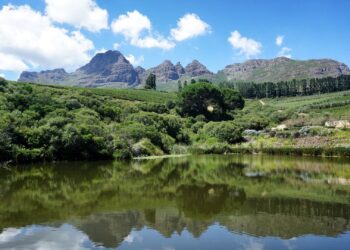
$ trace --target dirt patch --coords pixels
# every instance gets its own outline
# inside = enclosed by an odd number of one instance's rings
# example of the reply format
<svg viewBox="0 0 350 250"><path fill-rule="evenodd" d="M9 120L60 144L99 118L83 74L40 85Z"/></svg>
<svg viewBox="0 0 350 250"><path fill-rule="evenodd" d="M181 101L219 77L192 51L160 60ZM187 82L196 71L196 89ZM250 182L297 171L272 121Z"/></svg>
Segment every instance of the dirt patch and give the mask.
<svg viewBox="0 0 350 250"><path fill-rule="evenodd" d="M310 137L312 136L308 137L297 138L294 140L296 148L297 147L326 147L331 145L332 141L330 138L318 136L316 136Z"/></svg>

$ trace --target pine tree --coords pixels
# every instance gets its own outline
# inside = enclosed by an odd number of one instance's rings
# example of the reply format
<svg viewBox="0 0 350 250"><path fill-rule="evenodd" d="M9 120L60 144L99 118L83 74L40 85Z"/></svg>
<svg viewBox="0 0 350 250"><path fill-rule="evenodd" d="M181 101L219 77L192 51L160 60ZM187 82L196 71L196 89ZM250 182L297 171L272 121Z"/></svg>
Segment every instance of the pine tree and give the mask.
<svg viewBox="0 0 350 250"><path fill-rule="evenodd" d="M145 89L156 89L156 75L151 73L146 80Z"/></svg>

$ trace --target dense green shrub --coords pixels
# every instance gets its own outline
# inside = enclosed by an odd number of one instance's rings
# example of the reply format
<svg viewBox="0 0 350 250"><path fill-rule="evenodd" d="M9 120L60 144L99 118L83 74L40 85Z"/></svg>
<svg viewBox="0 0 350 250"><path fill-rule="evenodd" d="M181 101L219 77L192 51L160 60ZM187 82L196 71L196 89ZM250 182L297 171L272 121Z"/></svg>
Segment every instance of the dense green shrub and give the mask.
<svg viewBox="0 0 350 250"><path fill-rule="evenodd" d="M248 116L245 116L235 120L235 123L240 125L242 128L246 129L261 130L266 128L269 124L270 123L268 119L263 117L257 116L252 116L246 115Z"/></svg>
<svg viewBox="0 0 350 250"><path fill-rule="evenodd" d="M166 105L157 103L142 103L138 105L139 109L143 111L152 112L156 113L161 114L169 113L169 110Z"/></svg>
<svg viewBox="0 0 350 250"><path fill-rule="evenodd" d="M242 96L236 90L229 88L222 88L221 91L223 94L224 98L224 102L227 110L242 109L244 106L245 102Z"/></svg>
<svg viewBox="0 0 350 250"><path fill-rule="evenodd" d="M226 143L215 143L213 144L196 144L190 147L189 152L191 152L193 154L222 154L233 153L233 147L230 145Z"/></svg>
<svg viewBox="0 0 350 250"><path fill-rule="evenodd" d="M160 115L155 113L142 112L128 116L126 120L129 121L141 123L146 126L153 126L159 131L165 134L167 134L174 138L177 142L188 143L190 139L184 130L184 123L183 119L173 115Z"/></svg>
<svg viewBox="0 0 350 250"><path fill-rule="evenodd" d="M203 129L199 130L202 135L206 135L217 138L220 142L226 142L231 144L239 142L242 140L242 136L243 128L232 122L227 121L223 122L210 122L204 125Z"/></svg>
<svg viewBox="0 0 350 250"><path fill-rule="evenodd" d="M161 155L163 154L162 150L161 150L156 146L148 139L145 138L140 141L136 143L132 146L132 152L133 156L139 157L142 156Z"/></svg>
<svg viewBox="0 0 350 250"><path fill-rule="evenodd" d="M199 82L186 86L179 94L179 99L178 103L179 109L179 113L184 116L189 116L196 117L202 115L208 120L215 121L226 120L232 117L228 114L237 109L242 109L244 106L244 101L239 93L231 89L221 89L217 87L212 84L208 83Z"/></svg>
<svg viewBox="0 0 350 250"><path fill-rule="evenodd" d="M225 111L224 98L222 92L218 88L211 84L207 83L195 83L187 86L180 92L179 99L179 103L180 113L185 116L192 116L203 115L209 120L221 120L225 118Z"/></svg>

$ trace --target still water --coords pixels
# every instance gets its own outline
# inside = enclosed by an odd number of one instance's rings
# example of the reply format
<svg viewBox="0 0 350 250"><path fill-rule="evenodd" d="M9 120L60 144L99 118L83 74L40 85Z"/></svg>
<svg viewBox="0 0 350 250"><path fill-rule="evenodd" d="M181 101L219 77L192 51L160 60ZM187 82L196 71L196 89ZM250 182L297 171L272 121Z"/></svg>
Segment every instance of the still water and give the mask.
<svg viewBox="0 0 350 250"><path fill-rule="evenodd" d="M350 161L333 159L278 157L264 156L190 156L186 157L125 162L117 162L63 163L20 166L15 168L1 167L0 172L0 249L147 249L158 250L203 249L246 249L252 250L275 249L350 249Z"/></svg>

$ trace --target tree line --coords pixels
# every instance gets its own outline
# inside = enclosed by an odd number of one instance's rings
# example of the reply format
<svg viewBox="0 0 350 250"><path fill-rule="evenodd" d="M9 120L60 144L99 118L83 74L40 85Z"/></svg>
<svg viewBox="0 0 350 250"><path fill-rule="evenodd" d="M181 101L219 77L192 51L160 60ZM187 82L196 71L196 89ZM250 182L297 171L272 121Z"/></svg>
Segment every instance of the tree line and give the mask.
<svg viewBox="0 0 350 250"><path fill-rule="evenodd" d="M274 98L279 97L302 96L334 92L348 90L350 89L350 75L343 75L335 78L333 77L297 80L295 79L290 81L270 82L259 83L249 82L223 82L219 84L223 87L228 87L233 88L239 91L243 97L248 98Z"/></svg>

